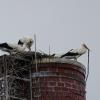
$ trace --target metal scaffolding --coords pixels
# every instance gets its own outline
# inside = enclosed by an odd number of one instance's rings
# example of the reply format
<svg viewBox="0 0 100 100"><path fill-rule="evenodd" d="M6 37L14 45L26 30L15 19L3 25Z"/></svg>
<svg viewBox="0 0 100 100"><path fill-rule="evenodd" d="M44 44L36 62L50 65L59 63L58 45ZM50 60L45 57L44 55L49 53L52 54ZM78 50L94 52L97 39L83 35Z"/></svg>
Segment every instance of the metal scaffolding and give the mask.
<svg viewBox="0 0 100 100"><path fill-rule="evenodd" d="M48 58L49 56L45 54L42 54L38 52L37 53L35 52L23 52L25 53L20 53L13 55L6 55L0 56L0 100L33 100L34 97L35 99L36 100L41 100L41 91L40 86L39 73L37 68L38 68L37 64L36 59L38 59L38 63L40 63L41 62L43 58ZM36 73L35 71L36 76L32 81L32 69L33 67L36 68ZM35 88L32 88L32 83L35 83ZM34 91L31 90L33 89Z"/></svg>
<svg viewBox="0 0 100 100"><path fill-rule="evenodd" d="M19 58L21 57L16 57L15 55L13 56L9 55L11 56L3 55L5 56L1 56L0 61L0 100L30 100L30 90L31 88L30 89L31 82L30 71L31 67L30 69L31 65L30 62L27 60Z"/></svg>

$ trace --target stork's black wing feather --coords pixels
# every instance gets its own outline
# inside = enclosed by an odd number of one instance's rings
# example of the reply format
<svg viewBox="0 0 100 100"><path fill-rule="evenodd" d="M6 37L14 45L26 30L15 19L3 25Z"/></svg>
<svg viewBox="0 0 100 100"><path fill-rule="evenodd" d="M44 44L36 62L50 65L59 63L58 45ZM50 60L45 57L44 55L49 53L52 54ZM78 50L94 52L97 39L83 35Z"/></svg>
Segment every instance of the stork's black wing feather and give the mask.
<svg viewBox="0 0 100 100"><path fill-rule="evenodd" d="M18 45L23 45L24 43L23 42L19 40L18 43Z"/></svg>
<svg viewBox="0 0 100 100"><path fill-rule="evenodd" d="M10 47L5 41L5 43L1 43L0 46L0 48L6 48L12 50L14 48Z"/></svg>
<svg viewBox="0 0 100 100"><path fill-rule="evenodd" d="M66 53L61 56L60 58L62 58L66 56L75 56L80 55L78 53L74 53L69 51L69 52Z"/></svg>

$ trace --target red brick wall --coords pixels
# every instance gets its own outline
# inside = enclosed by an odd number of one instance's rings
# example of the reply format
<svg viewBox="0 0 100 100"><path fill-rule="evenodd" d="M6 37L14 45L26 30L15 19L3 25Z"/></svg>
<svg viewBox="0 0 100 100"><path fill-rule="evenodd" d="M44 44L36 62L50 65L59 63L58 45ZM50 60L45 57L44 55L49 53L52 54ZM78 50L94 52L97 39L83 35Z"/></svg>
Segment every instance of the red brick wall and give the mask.
<svg viewBox="0 0 100 100"><path fill-rule="evenodd" d="M32 87L33 91L33 100L38 100L36 96L37 95L39 96L39 100L86 100L85 97L85 74L84 76L85 70L80 67L77 67L76 65L64 63L40 63L42 64L38 64L38 68L39 72L42 72L40 71L45 72L47 73L45 74L42 73L40 77L39 78L35 78L35 76L33 76L33 85L32 83L33 89ZM33 68L33 75L35 72L35 68ZM46 74L48 73L49 71L49 74ZM39 81L36 80L40 79L39 80Z"/></svg>

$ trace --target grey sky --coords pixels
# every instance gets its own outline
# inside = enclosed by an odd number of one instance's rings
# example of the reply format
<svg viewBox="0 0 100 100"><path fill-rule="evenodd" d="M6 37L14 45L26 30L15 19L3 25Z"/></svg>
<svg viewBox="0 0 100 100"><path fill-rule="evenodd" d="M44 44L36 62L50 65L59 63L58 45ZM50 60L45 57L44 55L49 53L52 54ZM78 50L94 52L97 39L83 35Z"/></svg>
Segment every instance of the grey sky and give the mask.
<svg viewBox="0 0 100 100"><path fill-rule="evenodd" d="M48 53L49 43L51 46L51 51L52 53L57 52L66 52L71 49L79 47L81 43L85 43L89 46L91 50L90 59L90 75L87 84L87 90L86 88L87 94L87 100L94 100L100 98L99 88L100 82L100 69L98 65L100 65L99 59L99 52L100 46L99 48L100 38L100 27L99 29L100 23L100 1L98 0L0 0L0 42L6 42L4 41L12 42L16 43L18 39L24 36L26 36L33 37L34 33L37 35L37 45L38 49L40 49ZM80 58L80 61L87 66L87 59L85 54L84 56Z"/></svg>

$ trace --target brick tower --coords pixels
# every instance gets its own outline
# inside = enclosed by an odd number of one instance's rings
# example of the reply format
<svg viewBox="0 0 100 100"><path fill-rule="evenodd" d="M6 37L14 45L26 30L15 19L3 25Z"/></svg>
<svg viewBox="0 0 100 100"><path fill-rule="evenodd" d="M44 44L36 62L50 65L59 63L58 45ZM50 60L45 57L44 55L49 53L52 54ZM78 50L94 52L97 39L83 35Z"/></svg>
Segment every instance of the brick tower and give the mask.
<svg viewBox="0 0 100 100"><path fill-rule="evenodd" d="M85 91L85 73L86 71L84 65L83 65L77 61L69 60L56 59L48 62L45 61L41 63L39 63L37 64L38 68L38 72L35 72L35 65L33 66L32 73L32 83L33 100L86 100Z"/></svg>

